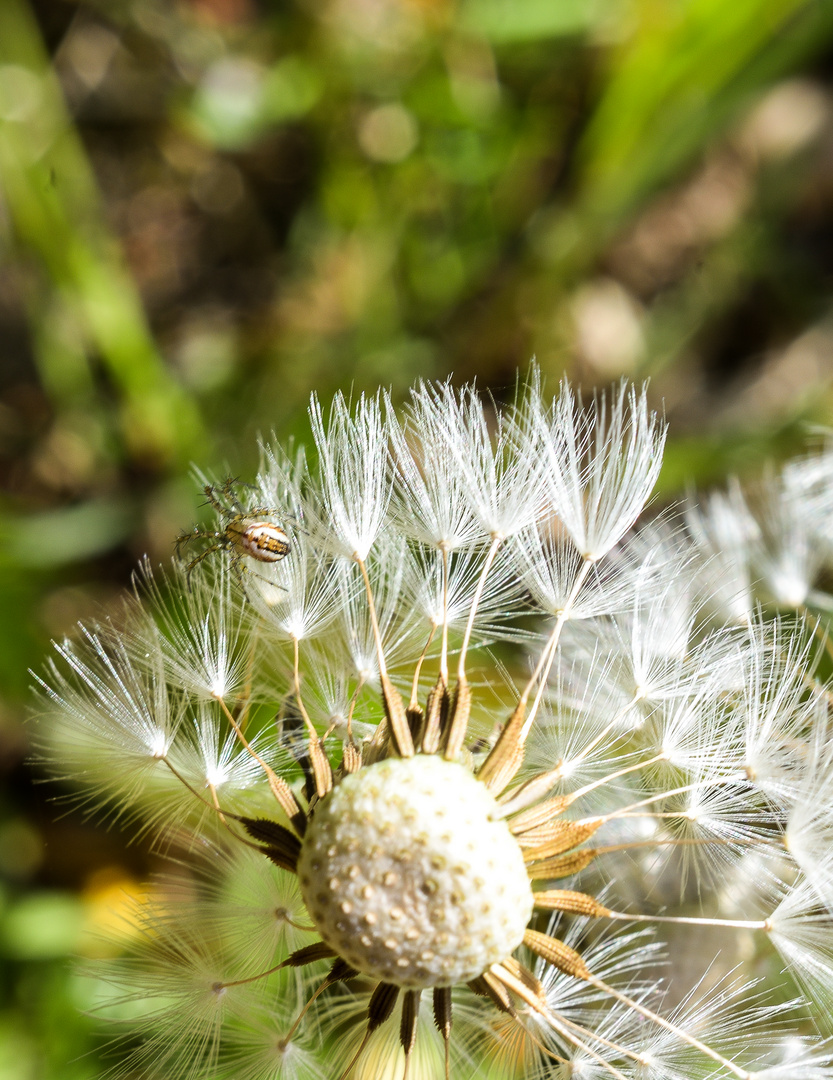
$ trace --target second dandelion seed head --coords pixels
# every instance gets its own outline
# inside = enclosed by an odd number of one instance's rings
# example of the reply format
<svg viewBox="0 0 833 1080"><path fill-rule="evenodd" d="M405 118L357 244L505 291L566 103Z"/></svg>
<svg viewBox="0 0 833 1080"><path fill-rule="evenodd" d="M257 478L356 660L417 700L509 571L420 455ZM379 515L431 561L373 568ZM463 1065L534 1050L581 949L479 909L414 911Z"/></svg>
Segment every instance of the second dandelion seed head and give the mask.
<svg viewBox="0 0 833 1080"><path fill-rule="evenodd" d="M521 942L532 911L533 898L520 849L491 796L464 766L428 754L404 759L390 758L345 777L316 810L305 835L298 865L302 895L323 939L358 971L410 990L446 986L474 979L511 953Z"/></svg>

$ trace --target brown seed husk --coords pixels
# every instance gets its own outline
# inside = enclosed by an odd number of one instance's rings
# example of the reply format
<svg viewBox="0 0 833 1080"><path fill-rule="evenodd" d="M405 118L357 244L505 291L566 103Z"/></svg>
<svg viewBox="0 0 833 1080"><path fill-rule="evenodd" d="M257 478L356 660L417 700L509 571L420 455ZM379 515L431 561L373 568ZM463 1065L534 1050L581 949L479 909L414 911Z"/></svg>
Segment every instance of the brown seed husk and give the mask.
<svg viewBox="0 0 833 1080"><path fill-rule="evenodd" d="M371 996L368 1008L368 1033L374 1031L389 1018L394 1008L400 988L392 984L382 983L378 984Z"/></svg>
<svg viewBox="0 0 833 1080"><path fill-rule="evenodd" d="M530 970L513 957L508 957L501 962L501 966L537 997L542 1005L546 1003L546 992L543 985Z"/></svg>
<svg viewBox="0 0 833 1080"><path fill-rule="evenodd" d="M467 680L463 678L458 680L453 696L447 733L445 743L444 755L445 759L451 761L455 760L465 740L469 721L472 695L471 688Z"/></svg>
<svg viewBox="0 0 833 1080"><path fill-rule="evenodd" d="M425 720L425 715L422 707L418 705L408 705L405 711L406 716L411 735L415 745L421 745L422 736Z"/></svg>
<svg viewBox="0 0 833 1080"><path fill-rule="evenodd" d="M546 890L534 894L534 906L539 909L556 910L581 915L595 917L603 917L609 914L609 910L588 894L571 890Z"/></svg>
<svg viewBox="0 0 833 1080"><path fill-rule="evenodd" d="M393 685L387 675L383 674L380 678L384 708L395 747L400 757L411 757L414 753L414 744L407 718L402 697Z"/></svg>
<svg viewBox="0 0 833 1080"><path fill-rule="evenodd" d="M298 949L294 952L283 962L282 966L299 967L321 960L336 957L335 951L323 942L316 942Z"/></svg>
<svg viewBox="0 0 833 1080"><path fill-rule="evenodd" d="M306 829L307 819L288 784L270 770L267 780L276 800L287 815L299 836L303 836Z"/></svg>
<svg viewBox="0 0 833 1080"><path fill-rule="evenodd" d="M509 827L512 833L519 836L545 824L561 814L569 804L569 796L559 796L548 800L517 815L509 821Z"/></svg>
<svg viewBox="0 0 833 1080"><path fill-rule="evenodd" d="M449 704L449 698L446 684L439 678L435 686L428 695L426 716L422 739L422 749L424 753L436 753L439 748L442 729L446 720Z"/></svg>
<svg viewBox="0 0 833 1080"><path fill-rule="evenodd" d="M579 823L573 822L554 822L550 841L524 851L524 862L538 862L542 860L549 859L579 845L595 833L600 826L600 821Z"/></svg>
<svg viewBox="0 0 833 1080"><path fill-rule="evenodd" d="M560 970L575 977L585 979L589 978L590 974L579 953L558 939L532 929L527 929L523 937L524 944L539 956Z"/></svg>
<svg viewBox="0 0 833 1080"><path fill-rule="evenodd" d="M333 787L333 779L331 766L319 739L310 739L309 746L310 759L315 783L316 794L322 799Z"/></svg>
<svg viewBox="0 0 833 1080"><path fill-rule="evenodd" d="M433 1009L435 1026L446 1041L449 1037L452 1024L452 1003L450 987L438 987L433 990Z"/></svg>
<svg viewBox="0 0 833 1080"><path fill-rule="evenodd" d="M289 864L285 867L294 873L301 846L297 836L281 825L268 819L239 817L240 821L252 838L265 845L270 859L275 855L279 855Z"/></svg>
<svg viewBox="0 0 833 1080"><path fill-rule="evenodd" d="M500 1011L513 1014L515 1011L508 993L503 985L491 973L487 972L466 984L478 996L490 999Z"/></svg>
<svg viewBox="0 0 833 1080"><path fill-rule="evenodd" d="M345 773L349 774L357 772L361 768L362 762L362 756L361 749L355 744L351 742L345 742L343 750L343 755L342 766Z"/></svg>
<svg viewBox="0 0 833 1080"><path fill-rule="evenodd" d="M513 778L523 760L523 746L521 736L526 713L526 702L520 701L502 730L494 746L478 772L477 777L484 783L490 791L501 791Z"/></svg>
<svg viewBox="0 0 833 1080"><path fill-rule="evenodd" d="M592 848L575 851L553 858L544 860L527 866L527 873L531 881L545 880L571 876L586 868L597 854L597 849Z"/></svg>
<svg viewBox="0 0 833 1080"><path fill-rule="evenodd" d="M415 1043L421 990L405 990L403 996L400 1030L400 1042L407 1057L411 1054Z"/></svg>

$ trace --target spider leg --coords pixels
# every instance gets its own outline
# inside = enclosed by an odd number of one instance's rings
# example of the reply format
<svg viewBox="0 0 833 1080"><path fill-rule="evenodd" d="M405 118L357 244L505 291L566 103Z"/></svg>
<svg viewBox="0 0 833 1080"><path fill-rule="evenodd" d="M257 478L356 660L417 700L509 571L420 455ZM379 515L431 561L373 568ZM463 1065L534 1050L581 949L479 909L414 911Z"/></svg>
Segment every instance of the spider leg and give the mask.
<svg viewBox="0 0 833 1080"><path fill-rule="evenodd" d="M309 532L303 526L303 516L294 515L284 510L273 509L271 513L280 514L283 522L290 524L295 532L308 536Z"/></svg>
<svg viewBox="0 0 833 1080"><path fill-rule="evenodd" d="M238 514L244 514L244 509L234 494L233 486L238 482L236 478L228 477L221 486L219 485L206 485L203 489L206 499L204 505L209 505L223 518L227 520Z"/></svg>
<svg viewBox="0 0 833 1080"><path fill-rule="evenodd" d="M230 551L230 563L237 577L241 589L247 601L250 601L245 586L244 575L247 571L243 561L243 557L233 547Z"/></svg>
<svg viewBox="0 0 833 1080"><path fill-rule="evenodd" d="M200 563L209 555L216 551L220 550L224 547L223 543L219 542L210 546L203 551L195 558L188 563L185 569L186 575L186 580L189 592L191 591L191 574L195 567ZM201 534L204 535L213 536L217 534Z"/></svg>
<svg viewBox="0 0 833 1080"><path fill-rule="evenodd" d="M288 588L259 573L246 564L245 557L233 548L230 553L230 560L245 598L250 604L252 601L246 586L246 576L256 579L273 588L286 592Z"/></svg>
<svg viewBox="0 0 833 1080"><path fill-rule="evenodd" d="M242 554L232 547L230 550L230 561L233 569L246 602L251 603L251 598L246 587L245 575L253 573L245 562ZM267 583L272 584L269 580L258 575L254 575Z"/></svg>
<svg viewBox="0 0 833 1080"><path fill-rule="evenodd" d="M174 540L175 552L179 558L181 547L196 539L219 539L219 534L203 529L196 524L191 530L182 533Z"/></svg>
<svg viewBox="0 0 833 1080"><path fill-rule="evenodd" d="M264 516L281 516L282 512L278 508L267 506L258 506L245 511L245 518L252 518Z"/></svg>
<svg viewBox="0 0 833 1080"><path fill-rule="evenodd" d="M241 515L248 516L248 513L235 493L235 487L242 486L247 488L252 485L242 484L239 478L235 477L228 477L225 481L221 489L221 493L226 501L227 506L234 510L237 514Z"/></svg>
<svg viewBox="0 0 833 1080"><path fill-rule="evenodd" d="M227 514L227 511L218 498L216 493L217 489L212 485L206 485L203 489L206 499L202 505L209 505L219 513L225 515Z"/></svg>

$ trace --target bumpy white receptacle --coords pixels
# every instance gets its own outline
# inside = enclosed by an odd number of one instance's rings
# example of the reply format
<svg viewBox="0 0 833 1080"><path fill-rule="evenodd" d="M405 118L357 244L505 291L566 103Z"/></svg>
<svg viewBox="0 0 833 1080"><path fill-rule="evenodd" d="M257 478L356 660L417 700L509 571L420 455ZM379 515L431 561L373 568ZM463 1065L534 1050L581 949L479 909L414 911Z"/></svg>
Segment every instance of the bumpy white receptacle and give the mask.
<svg viewBox="0 0 833 1080"><path fill-rule="evenodd" d="M322 939L358 971L408 989L444 986L471 980L511 954L520 943L532 911L532 894L520 849L486 788L465 767L434 756L418 755L408 759L387 759L347 776L316 808L303 841L298 870L303 897Z"/></svg>

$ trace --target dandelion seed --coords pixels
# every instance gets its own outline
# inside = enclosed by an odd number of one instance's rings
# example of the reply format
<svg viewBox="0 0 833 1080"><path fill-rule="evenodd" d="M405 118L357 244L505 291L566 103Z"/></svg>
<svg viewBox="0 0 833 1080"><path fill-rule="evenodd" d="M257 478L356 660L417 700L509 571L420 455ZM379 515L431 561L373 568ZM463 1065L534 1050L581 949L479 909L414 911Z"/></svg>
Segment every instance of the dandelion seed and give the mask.
<svg viewBox="0 0 833 1080"><path fill-rule="evenodd" d="M664 425L648 410L646 394L622 385L609 397L596 398L586 411L579 397L565 383L551 410L540 407L535 423L548 464L545 479L555 512L583 556L595 562L611 550L637 519L653 489L659 472L665 435Z"/></svg>

